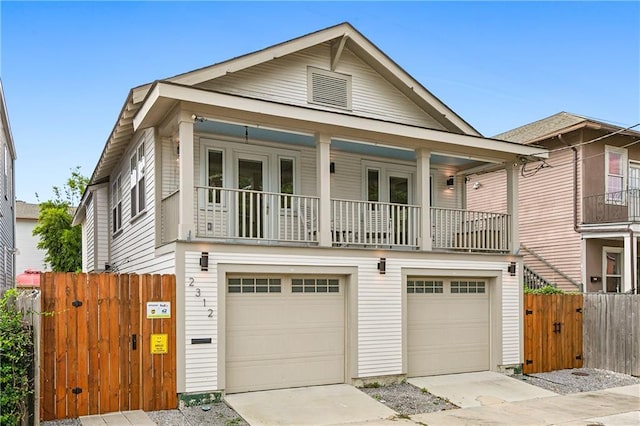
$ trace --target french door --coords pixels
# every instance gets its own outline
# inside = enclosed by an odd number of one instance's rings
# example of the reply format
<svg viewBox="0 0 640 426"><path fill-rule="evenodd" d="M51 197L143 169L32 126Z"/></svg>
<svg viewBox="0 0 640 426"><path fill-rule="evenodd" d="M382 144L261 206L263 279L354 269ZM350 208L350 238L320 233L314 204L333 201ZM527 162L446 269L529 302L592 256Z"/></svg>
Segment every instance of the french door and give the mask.
<svg viewBox="0 0 640 426"><path fill-rule="evenodd" d="M239 155L237 159L237 188L243 191L237 193L237 220L236 227L238 236L242 238L265 238L265 230L268 225L268 206L262 193L267 185L267 173L268 165L266 156L245 154L247 155Z"/></svg>

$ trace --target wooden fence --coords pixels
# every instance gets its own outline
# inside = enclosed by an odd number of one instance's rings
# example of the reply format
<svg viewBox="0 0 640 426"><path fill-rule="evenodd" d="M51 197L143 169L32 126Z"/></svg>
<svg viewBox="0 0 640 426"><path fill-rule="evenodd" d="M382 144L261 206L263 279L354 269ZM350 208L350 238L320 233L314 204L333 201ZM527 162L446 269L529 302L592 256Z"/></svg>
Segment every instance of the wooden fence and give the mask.
<svg viewBox="0 0 640 426"><path fill-rule="evenodd" d="M584 294L584 351L585 367L610 370L640 377L640 295L626 294Z"/></svg>
<svg viewBox="0 0 640 426"><path fill-rule="evenodd" d="M578 368L583 366L583 336L583 296L579 294L552 294L548 295L524 294L524 355L523 372L526 374L551 371L568 368Z"/></svg>
<svg viewBox="0 0 640 426"><path fill-rule="evenodd" d="M141 275L46 273L41 275L42 308L41 375L41 419L48 420L77 417L84 415L139 409L155 410L176 408L175 276L171 275ZM165 313L160 310L168 307Z"/></svg>

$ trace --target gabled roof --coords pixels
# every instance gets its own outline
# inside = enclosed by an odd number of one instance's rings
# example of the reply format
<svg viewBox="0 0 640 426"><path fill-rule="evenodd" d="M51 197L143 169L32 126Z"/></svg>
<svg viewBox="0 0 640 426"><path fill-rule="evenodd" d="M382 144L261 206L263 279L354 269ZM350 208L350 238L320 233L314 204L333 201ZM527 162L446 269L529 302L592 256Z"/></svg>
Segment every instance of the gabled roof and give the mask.
<svg viewBox="0 0 640 426"><path fill-rule="evenodd" d="M37 220L39 216L39 204L29 203L23 201L17 200L16 203L16 213L15 215L17 220L22 219L26 219Z"/></svg>
<svg viewBox="0 0 640 426"><path fill-rule="evenodd" d="M513 129L495 136L492 138L513 142L529 144L541 141L550 137L570 132L585 127L615 131L625 131L623 133L636 135L640 136L640 132L629 130L606 122L567 112L561 112L556 114Z"/></svg>
<svg viewBox="0 0 640 426"><path fill-rule="evenodd" d="M91 185L108 181L110 173L120 160L126 149L134 132L133 120L152 87L160 81L190 86L251 67L328 41L337 40L334 58L339 59L341 49L346 47L383 76L446 128L450 132L478 136L482 135L425 88L372 43L348 23L340 24L315 32L251 53L199 69L139 86L130 90L116 122L106 142L95 169L89 181Z"/></svg>
<svg viewBox="0 0 640 426"><path fill-rule="evenodd" d="M338 41L339 46L346 47L379 73L443 125L449 131L479 136L482 135L424 87L369 40L348 23L344 22L340 24L287 41L264 49L166 79L170 82L192 86L254 66L330 41ZM337 61L340 55L338 46L333 54L332 62Z"/></svg>

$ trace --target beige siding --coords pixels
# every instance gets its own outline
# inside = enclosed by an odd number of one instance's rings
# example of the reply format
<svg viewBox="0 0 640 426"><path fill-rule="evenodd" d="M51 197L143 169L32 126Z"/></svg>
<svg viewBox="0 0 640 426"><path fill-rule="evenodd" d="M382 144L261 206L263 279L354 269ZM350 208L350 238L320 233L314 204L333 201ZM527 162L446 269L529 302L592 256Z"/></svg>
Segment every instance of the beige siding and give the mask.
<svg viewBox="0 0 640 426"><path fill-rule="evenodd" d="M107 186L103 186L96 191L93 195L96 205L94 230L95 228L94 239L95 261L96 261L95 270L104 270L105 264L109 262L109 216L110 212L109 191Z"/></svg>
<svg viewBox="0 0 640 426"><path fill-rule="evenodd" d="M309 104L307 100L307 67L312 66L326 70L330 70L330 43L326 43L277 59L201 84L200 87L223 92L312 108L323 109L321 106ZM376 72L345 48L335 72L352 76L352 114L356 115L437 129L444 128Z"/></svg>
<svg viewBox="0 0 640 426"><path fill-rule="evenodd" d="M146 273L172 271L174 267L172 257L161 257L155 255L155 228L156 224L155 215L155 176L154 172L155 156L154 129L148 129L141 132L124 156L121 165L111 176L121 175L123 184L123 225L122 232L111 236L110 263L124 273ZM140 214L132 220L131 215L130 192L130 182L129 178L130 166L129 161L134 149L138 147L140 142L145 144L145 176L146 208L145 212Z"/></svg>
<svg viewBox="0 0 640 426"><path fill-rule="evenodd" d="M498 364L516 364L521 362L520 343L520 287L517 277L512 277L507 271L507 261L470 260L463 256L455 260L400 258L387 259L387 275L380 275L377 269L378 258L370 256L328 256L298 255L284 256L277 254L252 253L249 246L245 253L209 252L209 271L201 271L199 264L200 251L187 251L185 259L185 284L194 279L194 286L185 285L185 392L208 391L218 389L219 374L217 370L219 351L216 331L220 320L217 315L221 308L217 301L218 287L225 284L218 282L217 268L219 264L286 265L316 265L319 273L330 273L337 267L351 267L357 269L357 346L358 364L357 377L367 377L404 374L402 362L403 334L402 268L432 268L436 269L501 271L502 293L502 357ZM191 345L191 338L211 337L212 345ZM211 319L208 315L208 308L216 313ZM200 297L195 296L195 287L200 288ZM204 307L202 299L207 299Z"/></svg>
<svg viewBox="0 0 640 426"><path fill-rule="evenodd" d="M521 243L535 252L576 282L581 282L581 250L580 235L574 231L573 220L573 152L569 148L552 154L547 163L550 167L545 167L533 175L519 176L519 229ZM504 170L491 173L471 176L471 180L467 184L468 209L474 210L506 212L506 174ZM540 274L552 280L550 269L542 271L536 270L544 267L542 263L526 257L524 261ZM576 291L576 287L557 282L568 290ZM472 188L477 181L481 186L477 189ZM533 165L528 165L527 170L533 169Z"/></svg>

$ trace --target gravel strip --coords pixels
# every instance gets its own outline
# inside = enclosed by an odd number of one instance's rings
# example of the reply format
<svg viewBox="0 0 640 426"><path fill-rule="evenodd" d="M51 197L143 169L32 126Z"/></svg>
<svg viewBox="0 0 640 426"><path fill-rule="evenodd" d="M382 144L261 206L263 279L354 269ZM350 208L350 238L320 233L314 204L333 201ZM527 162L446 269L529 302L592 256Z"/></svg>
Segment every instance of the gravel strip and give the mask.
<svg viewBox="0 0 640 426"><path fill-rule="evenodd" d="M198 426L202 425L221 426L241 426L249 425L239 415L224 402L219 402L208 405L200 406L186 407L181 410L167 410L147 412L148 416L159 426Z"/></svg>
<svg viewBox="0 0 640 426"><path fill-rule="evenodd" d="M377 387L363 387L358 389L397 412L400 416L404 416L460 408L446 400L422 390L408 383L404 382L399 384L389 385Z"/></svg>
<svg viewBox="0 0 640 426"><path fill-rule="evenodd" d="M526 375L513 375L513 377L531 384L563 395L583 392L600 390L640 383L640 378L620 373L598 369L578 368L580 369L568 369L542 373L537 373Z"/></svg>

